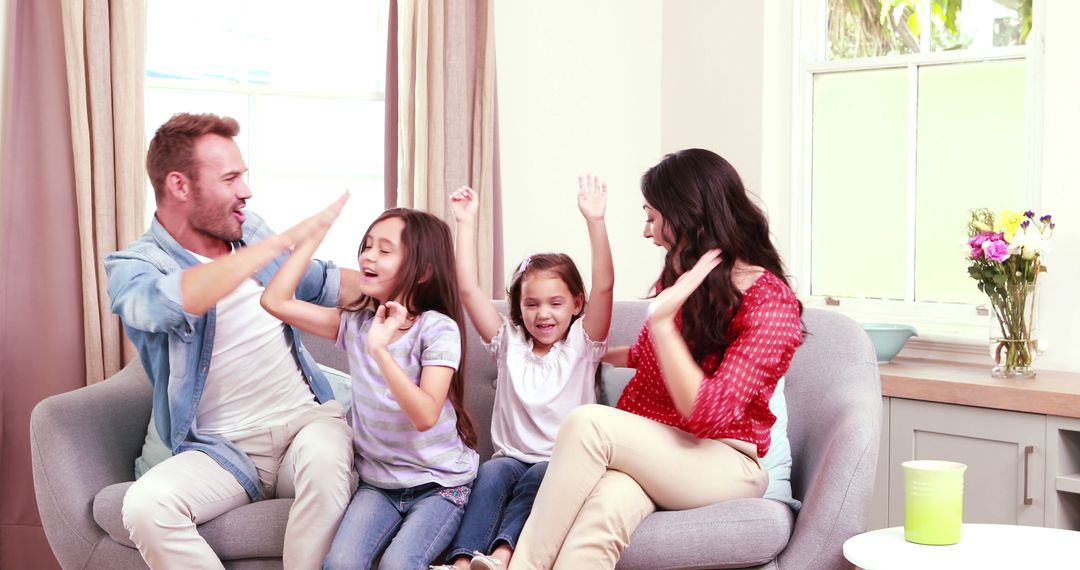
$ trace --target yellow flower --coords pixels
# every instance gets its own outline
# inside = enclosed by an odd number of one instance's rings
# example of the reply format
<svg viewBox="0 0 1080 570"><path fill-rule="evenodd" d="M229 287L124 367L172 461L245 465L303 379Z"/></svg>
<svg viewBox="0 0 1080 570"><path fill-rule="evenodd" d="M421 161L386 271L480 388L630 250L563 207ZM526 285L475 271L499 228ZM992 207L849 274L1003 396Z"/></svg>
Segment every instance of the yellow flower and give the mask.
<svg viewBox="0 0 1080 570"><path fill-rule="evenodd" d="M995 220L993 230L995 232L1002 232L1006 242L1012 242L1014 236L1019 226L1025 218L1022 213L1009 210L1004 210L998 214Z"/></svg>

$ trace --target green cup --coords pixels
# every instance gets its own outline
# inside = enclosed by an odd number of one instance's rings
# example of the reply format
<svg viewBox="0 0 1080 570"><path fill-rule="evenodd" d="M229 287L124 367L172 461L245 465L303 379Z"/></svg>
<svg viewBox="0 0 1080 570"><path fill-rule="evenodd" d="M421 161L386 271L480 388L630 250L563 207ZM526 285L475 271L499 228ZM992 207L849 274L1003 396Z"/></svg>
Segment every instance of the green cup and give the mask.
<svg viewBox="0 0 1080 570"><path fill-rule="evenodd" d="M963 481L966 465L956 462L929 460L916 460L903 462L905 499L904 520L905 539L910 542L927 545L951 545L960 541L963 506Z"/></svg>

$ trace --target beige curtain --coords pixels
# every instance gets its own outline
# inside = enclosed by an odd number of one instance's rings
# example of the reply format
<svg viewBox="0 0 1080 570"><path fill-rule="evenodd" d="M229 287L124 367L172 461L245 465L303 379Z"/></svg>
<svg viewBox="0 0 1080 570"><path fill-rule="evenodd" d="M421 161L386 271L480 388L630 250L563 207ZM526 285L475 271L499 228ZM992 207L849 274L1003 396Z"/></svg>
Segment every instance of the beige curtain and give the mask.
<svg viewBox="0 0 1080 570"><path fill-rule="evenodd" d="M470 185L479 194L480 218L477 227L478 260L480 284L496 298L503 297L501 221L501 202L498 171L494 15L494 0L402 0L391 4L391 31L387 65L397 70L396 82L388 77L387 98L391 98L396 90L397 113L387 113L387 121L397 121L397 205L428 211L452 223L447 196L460 185Z"/></svg>
<svg viewBox="0 0 1080 570"><path fill-rule="evenodd" d="M71 125L81 273L82 310L87 384L99 381L115 373L135 355L133 347L125 341L119 319L110 312L103 258L106 254L123 248L145 231L144 210L145 205L143 80L145 72L145 38L146 6L144 0L63 0L61 4Z"/></svg>

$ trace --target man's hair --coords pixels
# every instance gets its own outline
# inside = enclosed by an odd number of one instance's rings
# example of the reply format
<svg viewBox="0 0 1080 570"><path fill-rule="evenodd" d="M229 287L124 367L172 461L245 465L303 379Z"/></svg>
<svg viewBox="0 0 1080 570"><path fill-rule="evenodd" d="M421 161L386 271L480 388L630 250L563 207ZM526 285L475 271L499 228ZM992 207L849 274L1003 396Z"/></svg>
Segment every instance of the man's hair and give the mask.
<svg viewBox="0 0 1080 570"><path fill-rule="evenodd" d="M165 179L169 172L180 172L193 181L196 177L196 168L193 151L194 142L197 138L207 134L214 134L231 138L237 136L240 130L238 122L230 117L223 117L213 114L178 113L174 115L158 129L150 143L147 155L146 166L151 183L155 191L155 198L160 203L165 193Z"/></svg>

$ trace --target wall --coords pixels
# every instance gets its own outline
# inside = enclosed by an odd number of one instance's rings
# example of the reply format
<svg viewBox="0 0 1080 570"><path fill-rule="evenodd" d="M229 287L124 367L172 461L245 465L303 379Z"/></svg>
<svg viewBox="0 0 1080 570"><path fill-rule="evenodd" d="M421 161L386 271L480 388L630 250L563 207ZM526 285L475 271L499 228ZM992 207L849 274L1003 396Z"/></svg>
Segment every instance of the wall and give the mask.
<svg viewBox="0 0 1080 570"><path fill-rule="evenodd" d="M666 0L663 5L663 34L661 128L661 146L664 153L691 147L705 148L718 153L732 163L751 192L760 195L761 183L762 103L763 52L761 42L764 13L762 3L708 0Z"/></svg>
<svg viewBox="0 0 1080 570"><path fill-rule="evenodd" d="M1075 299L1076 286L1080 281L1080 209L1080 187L1076 167L1076 155L1080 145L1080 110L1075 103L1080 100L1080 75L1077 71L1077 58L1080 54L1080 40L1071 24L1080 21L1080 3L1067 0L1044 0L1041 4L1045 32L1042 105L1043 119L1041 177L1041 211L1052 214L1058 222L1053 239L1053 250L1046 262L1049 271L1040 282L1042 288L1041 335L1047 342L1047 350L1036 363L1040 368L1080 371L1080 360L1074 357L1080 345L1080 309Z"/></svg>
<svg viewBox="0 0 1080 570"><path fill-rule="evenodd" d="M760 195L762 187L762 107L763 55L760 36L765 10L756 3L709 0L643 0L631 2L558 0L544 3L499 3L496 11L501 167L504 197L506 268L514 268L530 251L561 250L573 256L587 277L589 256L585 233L573 199L577 173L596 172L609 182L610 195L607 218L617 273L615 295L618 299L639 298L648 292L662 265L663 252L640 237L643 226L639 176L668 152L694 146L712 149L729 159L742 175L749 190ZM715 55L739 52L739 59Z"/></svg>
<svg viewBox="0 0 1080 570"><path fill-rule="evenodd" d="M562 251L572 256L589 282L589 251L585 226L576 205L577 175L590 171L609 182L607 221L616 270L615 298L640 298L647 293L662 264L662 252L640 236L644 225L639 186L640 175L661 157L661 2L657 0L622 2L615 0L553 0L546 2L499 2L496 9L499 118L506 268L511 272L527 254L539 251Z"/></svg>

